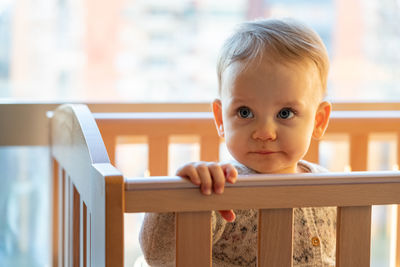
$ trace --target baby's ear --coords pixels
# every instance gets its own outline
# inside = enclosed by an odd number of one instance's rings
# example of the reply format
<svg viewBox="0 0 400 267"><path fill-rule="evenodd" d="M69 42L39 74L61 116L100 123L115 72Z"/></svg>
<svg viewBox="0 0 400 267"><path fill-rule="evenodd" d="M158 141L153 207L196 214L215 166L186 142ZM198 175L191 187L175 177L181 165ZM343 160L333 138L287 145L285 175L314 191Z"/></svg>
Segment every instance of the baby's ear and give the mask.
<svg viewBox="0 0 400 267"><path fill-rule="evenodd" d="M214 116L214 120L217 128L218 133L220 137L224 137L224 130L222 112L222 104L220 99L215 99L213 102L212 107Z"/></svg>
<svg viewBox="0 0 400 267"><path fill-rule="evenodd" d="M315 120L313 134L313 138L318 139L319 139L323 136L326 129L328 125L330 115L332 107L331 103L326 101L324 101L320 103L315 116Z"/></svg>

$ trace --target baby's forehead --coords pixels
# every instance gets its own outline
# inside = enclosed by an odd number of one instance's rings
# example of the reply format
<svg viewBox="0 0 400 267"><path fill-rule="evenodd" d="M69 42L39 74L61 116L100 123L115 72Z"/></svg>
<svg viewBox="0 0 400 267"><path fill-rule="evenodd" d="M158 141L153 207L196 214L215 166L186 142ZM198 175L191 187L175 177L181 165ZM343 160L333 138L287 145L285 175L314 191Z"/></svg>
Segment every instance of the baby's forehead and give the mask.
<svg viewBox="0 0 400 267"><path fill-rule="evenodd" d="M293 76L301 77L314 84L315 94L320 94L323 90L319 74L319 71L316 65L308 60L300 61L292 61L267 58L266 59L247 61L239 61L233 62L228 66L226 68L222 74L220 97L225 93L224 90L233 90L235 84L240 83L245 86L247 83L251 83L255 80L266 78L274 79L275 76L286 76L289 80Z"/></svg>

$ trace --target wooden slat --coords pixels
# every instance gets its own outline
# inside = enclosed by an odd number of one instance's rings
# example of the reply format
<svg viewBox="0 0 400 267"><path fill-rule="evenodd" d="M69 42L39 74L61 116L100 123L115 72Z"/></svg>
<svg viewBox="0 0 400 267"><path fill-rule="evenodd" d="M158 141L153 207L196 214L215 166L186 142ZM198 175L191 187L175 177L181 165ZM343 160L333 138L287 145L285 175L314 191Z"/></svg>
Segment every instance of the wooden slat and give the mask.
<svg viewBox="0 0 400 267"><path fill-rule="evenodd" d="M73 187L74 186L72 182L71 176L67 175L68 179L68 219L67 217L68 223L68 232L69 230L68 239L68 265L66 266L73 266L73 255L74 246L73 239L74 235L73 228L73 212L74 202L73 204L74 199L73 194L74 194Z"/></svg>
<svg viewBox="0 0 400 267"><path fill-rule="evenodd" d="M63 267L65 262L64 263L65 255L65 238L66 240L65 226L66 202L66 194L65 188L66 184L65 173L64 169L62 169L59 184L59 193L60 191L59 198L60 207L59 212L59 225L60 230L58 234L58 265L53 265L56 266Z"/></svg>
<svg viewBox="0 0 400 267"><path fill-rule="evenodd" d="M88 224L87 223L87 208L86 204L82 201L81 202L81 209L82 213L81 220L81 233L82 231L81 238L81 245L82 243L81 250L81 256L82 254L81 261L81 266L85 267L89 266L87 264L87 252L88 248L87 241L88 241L87 234L88 233L87 228Z"/></svg>
<svg viewBox="0 0 400 267"><path fill-rule="evenodd" d="M354 171L365 171L367 170L368 148L368 135L366 134L353 134L355 135L350 135L350 162L351 170Z"/></svg>
<svg viewBox="0 0 400 267"><path fill-rule="evenodd" d="M122 176L112 176L110 177L104 177L106 192L105 214L106 248L106 267L124 267L124 201L124 181Z"/></svg>
<svg viewBox="0 0 400 267"><path fill-rule="evenodd" d="M185 212L176 214L176 267L183 267L189 266L194 267L202 267L211 266L212 263L211 258L212 254L211 221L211 211L206 211L204 212ZM199 226L194 229L193 225Z"/></svg>
<svg viewBox="0 0 400 267"><path fill-rule="evenodd" d="M92 265L92 218L91 213L89 213L89 217L88 232L88 244L89 246L88 251L88 266L91 267Z"/></svg>
<svg viewBox="0 0 400 267"><path fill-rule="evenodd" d="M337 234L336 267L370 266L370 250L371 228L371 206L359 206L357 207L338 207Z"/></svg>
<svg viewBox="0 0 400 267"><path fill-rule="evenodd" d="M219 136L216 134L212 136L209 135L205 136L201 136L200 143L200 160L204 161L217 162L219 161L219 150L220 140Z"/></svg>
<svg viewBox="0 0 400 267"><path fill-rule="evenodd" d="M60 229L59 222L59 206L60 201L59 190L60 170L58 162L53 158L52 161L52 169L53 173L52 182L52 266L58 266L59 244L59 233Z"/></svg>
<svg viewBox="0 0 400 267"><path fill-rule="evenodd" d="M65 201L64 206L65 207L64 214L64 253L63 251L64 257L64 267L68 267L72 265L72 262L70 261L71 257L71 236L72 232L71 227L71 222L70 220L72 216L71 215L71 191L70 186L71 188L70 180L67 173L65 175L64 196Z"/></svg>
<svg viewBox="0 0 400 267"><path fill-rule="evenodd" d="M73 233L72 231L73 239L73 267L79 267L80 265L80 230L81 232L80 225L80 212L81 214L80 203L81 203L80 198L79 192L76 189L74 185L73 187Z"/></svg>
<svg viewBox="0 0 400 267"><path fill-rule="evenodd" d="M149 169L151 176L168 175L168 150L169 140L168 136L151 135L148 139L149 145L148 143Z"/></svg>
<svg viewBox="0 0 400 267"><path fill-rule="evenodd" d="M258 266L263 267L292 267L292 247L293 225L293 209L263 209L259 211L258 238Z"/></svg>
<svg viewBox="0 0 400 267"><path fill-rule="evenodd" d="M319 141L314 139L312 140L311 141L310 146L308 150L306 155L304 157L305 160L318 164L319 162Z"/></svg>

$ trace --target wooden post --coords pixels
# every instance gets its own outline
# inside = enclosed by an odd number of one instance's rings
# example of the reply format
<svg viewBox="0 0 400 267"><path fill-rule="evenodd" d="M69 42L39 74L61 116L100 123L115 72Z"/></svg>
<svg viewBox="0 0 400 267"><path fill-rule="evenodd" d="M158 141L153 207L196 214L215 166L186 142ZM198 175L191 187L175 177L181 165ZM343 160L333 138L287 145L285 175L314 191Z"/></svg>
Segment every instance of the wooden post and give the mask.
<svg viewBox="0 0 400 267"><path fill-rule="evenodd" d="M371 228L371 206L361 206L359 207L338 207L337 232L336 263L336 267L370 266L370 250Z"/></svg>
<svg viewBox="0 0 400 267"><path fill-rule="evenodd" d="M190 266L193 267L211 267L212 261L212 248L211 215L211 211L206 211L202 212L184 212L176 213L176 267L183 267Z"/></svg>
<svg viewBox="0 0 400 267"><path fill-rule="evenodd" d="M148 141L149 153L148 158L149 156L149 170L151 176L159 176L168 175L168 154L169 136L158 136L150 135Z"/></svg>
<svg viewBox="0 0 400 267"><path fill-rule="evenodd" d="M368 148L368 135L366 134L355 134L350 136L350 162L351 170L354 171L365 171L367 170Z"/></svg>
<svg viewBox="0 0 400 267"><path fill-rule="evenodd" d="M106 250L106 267L124 267L124 211L125 207L124 202L124 180L123 176L104 176L105 184L105 212L106 242L105 246Z"/></svg>
<svg viewBox="0 0 400 267"><path fill-rule="evenodd" d="M263 209L259 211L258 238L258 256L257 258L259 267L292 267L292 247L293 225L293 209Z"/></svg>
<svg viewBox="0 0 400 267"><path fill-rule="evenodd" d="M59 223L59 207L60 203L59 194L59 188L60 172L59 165L56 159L52 158L52 168L53 174L52 183L52 266L56 267L58 265L59 249L59 234L60 230Z"/></svg>

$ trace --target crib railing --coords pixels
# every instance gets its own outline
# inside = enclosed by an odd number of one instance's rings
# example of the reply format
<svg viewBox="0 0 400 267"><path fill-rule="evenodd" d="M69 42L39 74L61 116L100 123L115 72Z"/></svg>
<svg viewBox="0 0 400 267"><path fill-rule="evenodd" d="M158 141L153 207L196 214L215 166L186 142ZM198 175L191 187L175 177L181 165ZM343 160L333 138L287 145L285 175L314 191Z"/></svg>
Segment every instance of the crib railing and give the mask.
<svg viewBox="0 0 400 267"><path fill-rule="evenodd" d="M91 114L86 106L64 106L55 111L51 125L53 167L54 171L54 247L54 266L123 266L123 212L155 212L176 211L177 229L177 266L211 266L211 250L210 210L260 208L258 265L263 266L291 266L292 211L293 207L324 206L338 206L337 266L369 266L371 204L400 204L400 172L310 174L291 176L256 176L238 180L236 185L228 187L223 195L205 197L191 184L177 177L135 178L123 178L122 174L109 163L106 146L111 159L115 159L116 137L126 135L147 135L149 142L149 167L151 175L167 175L169 136L175 134L196 134L201 136L201 159L217 161L220 141L215 131L211 115L207 113L186 114L117 114ZM356 143L353 153L367 151L364 140L355 136L383 130L398 133L400 117L397 113L348 113L333 113L329 132L345 132L354 137L349 140ZM317 162L318 156L318 143L314 143L307 156ZM353 171L367 165L352 165ZM365 163L367 157L359 154ZM267 238L275 235L280 238Z"/></svg>

